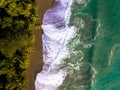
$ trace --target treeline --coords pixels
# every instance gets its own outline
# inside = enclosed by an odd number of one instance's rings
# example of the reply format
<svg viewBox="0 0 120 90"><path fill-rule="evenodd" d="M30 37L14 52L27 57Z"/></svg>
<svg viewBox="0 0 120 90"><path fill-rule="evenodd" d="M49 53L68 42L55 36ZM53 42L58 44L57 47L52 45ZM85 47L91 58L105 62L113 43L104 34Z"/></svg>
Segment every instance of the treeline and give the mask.
<svg viewBox="0 0 120 90"><path fill-rule="evenodd" d="M34 42L33 34L33 30L37 27L36 22L35 24L38 15L37 12L37 7L35 3L35 0L0 0L0 90L20 90L25 86L27 85L27 79L25 78L25 74L27 67L28 69L29 61L29 55L33 48L33 40Z"/></svg>

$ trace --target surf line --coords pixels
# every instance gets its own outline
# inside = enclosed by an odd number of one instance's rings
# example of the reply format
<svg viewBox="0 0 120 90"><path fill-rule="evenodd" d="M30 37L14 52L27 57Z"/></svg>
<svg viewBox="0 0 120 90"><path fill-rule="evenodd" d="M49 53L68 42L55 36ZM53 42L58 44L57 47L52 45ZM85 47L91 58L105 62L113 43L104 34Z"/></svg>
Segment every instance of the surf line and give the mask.
<svg viewBox="0 0 120 90"><path fill-rule="evenodd" d="M76 30L74 26L72 27L68 27L68 25L71 13L71 6L73 2L73 0L55 0L56 5L50 9L46 11L45 15L44 15L42 27L44 34L42 35L43 43L43 60L44 64L43 68L41 72L37 74L35 82L35 89L38 90L57 90L57 89L63 82L67 73L66 70L60 69L59 66L61 62L63 59L64 58L69 55L69 49L68 51L66 44L67 46L68 41L76 35ZM55 26L57 21L57 24L57 25L62 26L66 26L64 27L59 27ZM63 22L62 23L58 23L58 22L62 21L63 19Z"/></svg>

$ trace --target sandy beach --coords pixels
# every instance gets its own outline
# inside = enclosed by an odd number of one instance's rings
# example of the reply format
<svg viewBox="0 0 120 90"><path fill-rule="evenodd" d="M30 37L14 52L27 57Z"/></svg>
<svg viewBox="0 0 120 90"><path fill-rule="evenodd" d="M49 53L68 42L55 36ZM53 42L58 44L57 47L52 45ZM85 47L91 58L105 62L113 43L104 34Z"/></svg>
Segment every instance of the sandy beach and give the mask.
<svg viewBox="0 0 120 90"><path fill-rule="evenodd" d="M34 48L35 48L31 55L30 65L28 69L27 74L28 81L29 83L27 87L22 90L35 90L34 81L36 77L36 74L41 71L43 63L42 58L42 30L35 30L34 33L35 39ZM36 4L37 3L39 7L39 12L38 10L39 14L39 19L38 21L41 25L42 23L42 19L45 12L49 7L50 9L50 7L52 4L53 0L36 0Z"/></svg>

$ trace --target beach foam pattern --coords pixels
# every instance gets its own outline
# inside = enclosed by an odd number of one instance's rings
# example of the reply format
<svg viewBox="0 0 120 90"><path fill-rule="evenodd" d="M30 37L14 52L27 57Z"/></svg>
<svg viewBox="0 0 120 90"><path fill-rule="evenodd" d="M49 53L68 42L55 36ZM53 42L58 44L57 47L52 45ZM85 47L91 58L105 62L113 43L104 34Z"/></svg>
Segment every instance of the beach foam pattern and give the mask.
<svg viewBox="0 0 120 90"><path fill-rule="evenodd" d="M62 83L65 78L67 71L63 69L60 69L60 65L62 61L65 57L69 56L69 52L66 45L67 45L68 41L76 35L76 28L74 27L68 27L69 19L71 14L70 11L72 3L72 0L55 0L55 4L51 8L47 10L44 16L43 21L42 30L43 28L44 34L42 35L43 45L43 60L44 64L43 68L41 72L37 74L35 82L35 86L36 90L56 90Z"/></svg>

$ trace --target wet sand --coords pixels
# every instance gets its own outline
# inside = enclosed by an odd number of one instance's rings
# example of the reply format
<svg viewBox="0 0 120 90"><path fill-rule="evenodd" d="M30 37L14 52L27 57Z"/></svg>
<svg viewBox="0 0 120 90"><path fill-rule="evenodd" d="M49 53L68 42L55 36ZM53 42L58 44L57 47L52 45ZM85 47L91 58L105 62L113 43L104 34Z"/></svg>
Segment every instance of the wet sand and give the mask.
<svg viewBox="0 0 120 90"><path fill-rule="evenodd" d="M34 32L35 37L35 41L34 45L35 49L31 55L30 67L28 69L27 73L27 77L29 81L29 83L27 87L22 90L35 90L34 82L35 80L36 74L40 72L42 68L43 63L42 58L42 30L37 30L35 31ZM52 4L53 0L36 0L36 4L37 3L39 7L39 12L38 10L39 14L39 20L37 20L41 23L39 24L42 24L42 19L45 12L49 7L50 9L50 7Z"/></svg>

